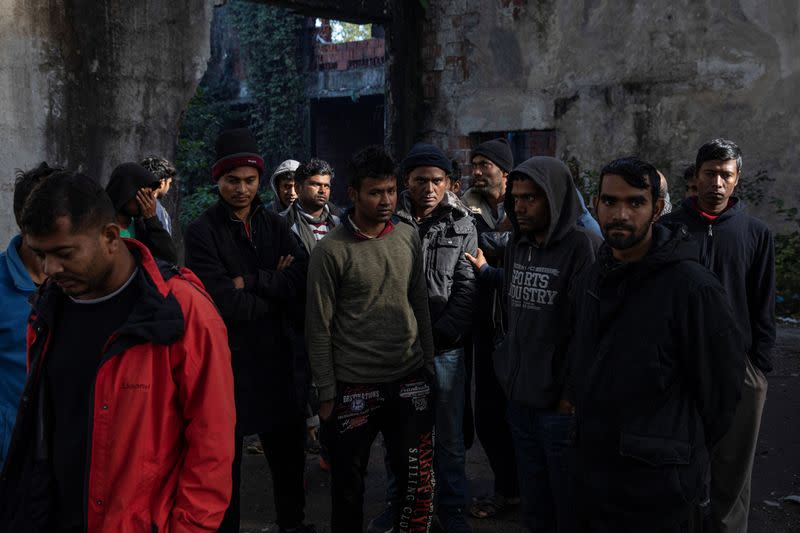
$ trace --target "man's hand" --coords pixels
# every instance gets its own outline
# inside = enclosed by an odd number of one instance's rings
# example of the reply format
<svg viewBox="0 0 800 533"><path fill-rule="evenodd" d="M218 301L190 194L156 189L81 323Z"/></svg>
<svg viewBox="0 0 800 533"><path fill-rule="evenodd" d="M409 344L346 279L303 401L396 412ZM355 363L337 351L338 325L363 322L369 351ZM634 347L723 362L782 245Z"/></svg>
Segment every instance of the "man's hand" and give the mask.
<svg viewBox="0 0 800 533"><path fill-rule="evenodd" d="M147 188L144 188L137 191L136 197L136 201L139 207L140 214L143 218L148 219L156 216L156 207L155 196L152 190Z"/></svg>
<svg viewBox="0 0 800 533"><path fill-rule="evenodd" d="M233 283L235 289L244 289L245 287L244 279L242 276L238 276L232 279Z"/></svg>
<svg viewBox="0 0 800 533"><path fill-rule="evenodd" d="M287 268L292 264L294 257L290 255L285 256L280 256L276 269L277 271L281 271Z"/></svg>
<svg viewBox="0 0 800 533"><path fill-rule="evenodd" d="M556 410L558 414L563 415L567 415L571 416L575 414L575 408L573 404L567 400L561 399Z"/></svg>
<svg viewBox="0 0 800 533"><path fill-rule="evenodd" d="M476 271L479 271L483 265L487 264L483 251L479 248L478 248L475 256L470 255L472 254L466 253L464 254L466 258L473 266Z"/></svg>
<svg viewBox="0 0 800 533"><path fill-rule="evenodd" d="M328 400L320 402L319 409L319 416L321 421L327 421L331 416L333 411L335 400Z"/></svg>

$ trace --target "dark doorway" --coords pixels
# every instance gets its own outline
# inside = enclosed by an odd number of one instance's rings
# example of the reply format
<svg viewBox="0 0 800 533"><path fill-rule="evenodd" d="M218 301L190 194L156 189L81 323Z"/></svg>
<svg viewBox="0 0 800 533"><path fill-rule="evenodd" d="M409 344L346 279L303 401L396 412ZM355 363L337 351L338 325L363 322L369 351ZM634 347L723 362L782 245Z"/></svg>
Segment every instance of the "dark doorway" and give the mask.
<svg viewBox="0 0 800 533"><path fill-rule="evenodd" d="M349 171L348 163L353 153L365 146L372 144L382 145L384 141L384 95L366 95L355 100L346 97L314 99L311 103L311 125L312 153L316 157L326 160L334 167L335 175L332 190L332 201L339 206L349 205L347 194L347 184Z"/></svg>

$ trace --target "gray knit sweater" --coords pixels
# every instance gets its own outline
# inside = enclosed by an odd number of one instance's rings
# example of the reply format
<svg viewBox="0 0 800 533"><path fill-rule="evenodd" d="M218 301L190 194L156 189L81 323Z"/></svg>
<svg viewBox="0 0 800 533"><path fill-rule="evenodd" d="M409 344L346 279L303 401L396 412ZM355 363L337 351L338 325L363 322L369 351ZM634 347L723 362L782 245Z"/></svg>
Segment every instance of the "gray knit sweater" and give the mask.
<svg viewBox="0 0 800 533"><path fill-rule="evenodd" d="M307 281L306 338L313 377L318 389L321 402L335 398L337 381L352 383L378 383L395 381L424 365L432 372L434 352L421 250L417 231L405 224L399 224L384 236L365 240L358 237L346 219L315 246L311 256Z"/></svg>

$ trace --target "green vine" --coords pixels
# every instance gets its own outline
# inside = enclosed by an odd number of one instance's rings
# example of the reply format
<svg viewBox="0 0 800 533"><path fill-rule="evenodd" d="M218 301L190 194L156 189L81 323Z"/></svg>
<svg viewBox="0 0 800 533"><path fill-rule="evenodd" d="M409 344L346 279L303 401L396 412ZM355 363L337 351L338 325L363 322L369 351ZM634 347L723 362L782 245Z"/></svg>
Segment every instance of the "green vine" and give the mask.
<svg viewBox="0 0 800 533"><path fill-rule="evenodd" d="M289 158L304 159L307 151L304 142L304 73L301 46L304 18L283 8L239 0L234 0L230 5L234 28L238 33L246 69L247 85L253 100L250 117L250 126L258 141L268 169L274 168L282 161Z"/></svg>

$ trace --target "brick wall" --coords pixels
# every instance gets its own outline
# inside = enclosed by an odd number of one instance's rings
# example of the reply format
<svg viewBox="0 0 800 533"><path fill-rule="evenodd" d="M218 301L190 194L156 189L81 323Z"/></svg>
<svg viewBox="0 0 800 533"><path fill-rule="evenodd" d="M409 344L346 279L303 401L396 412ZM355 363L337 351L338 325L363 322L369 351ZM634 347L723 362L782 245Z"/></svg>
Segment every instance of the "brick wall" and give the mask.
<svg viewBox="0 0 800 533"><path fill-rule="evenodd" d="M356 68L382 65L385 60L385 40L374 38L369 40L341 43L327 44L315 43L315 61L313 68L319 70L346 70Z"/></svg>

